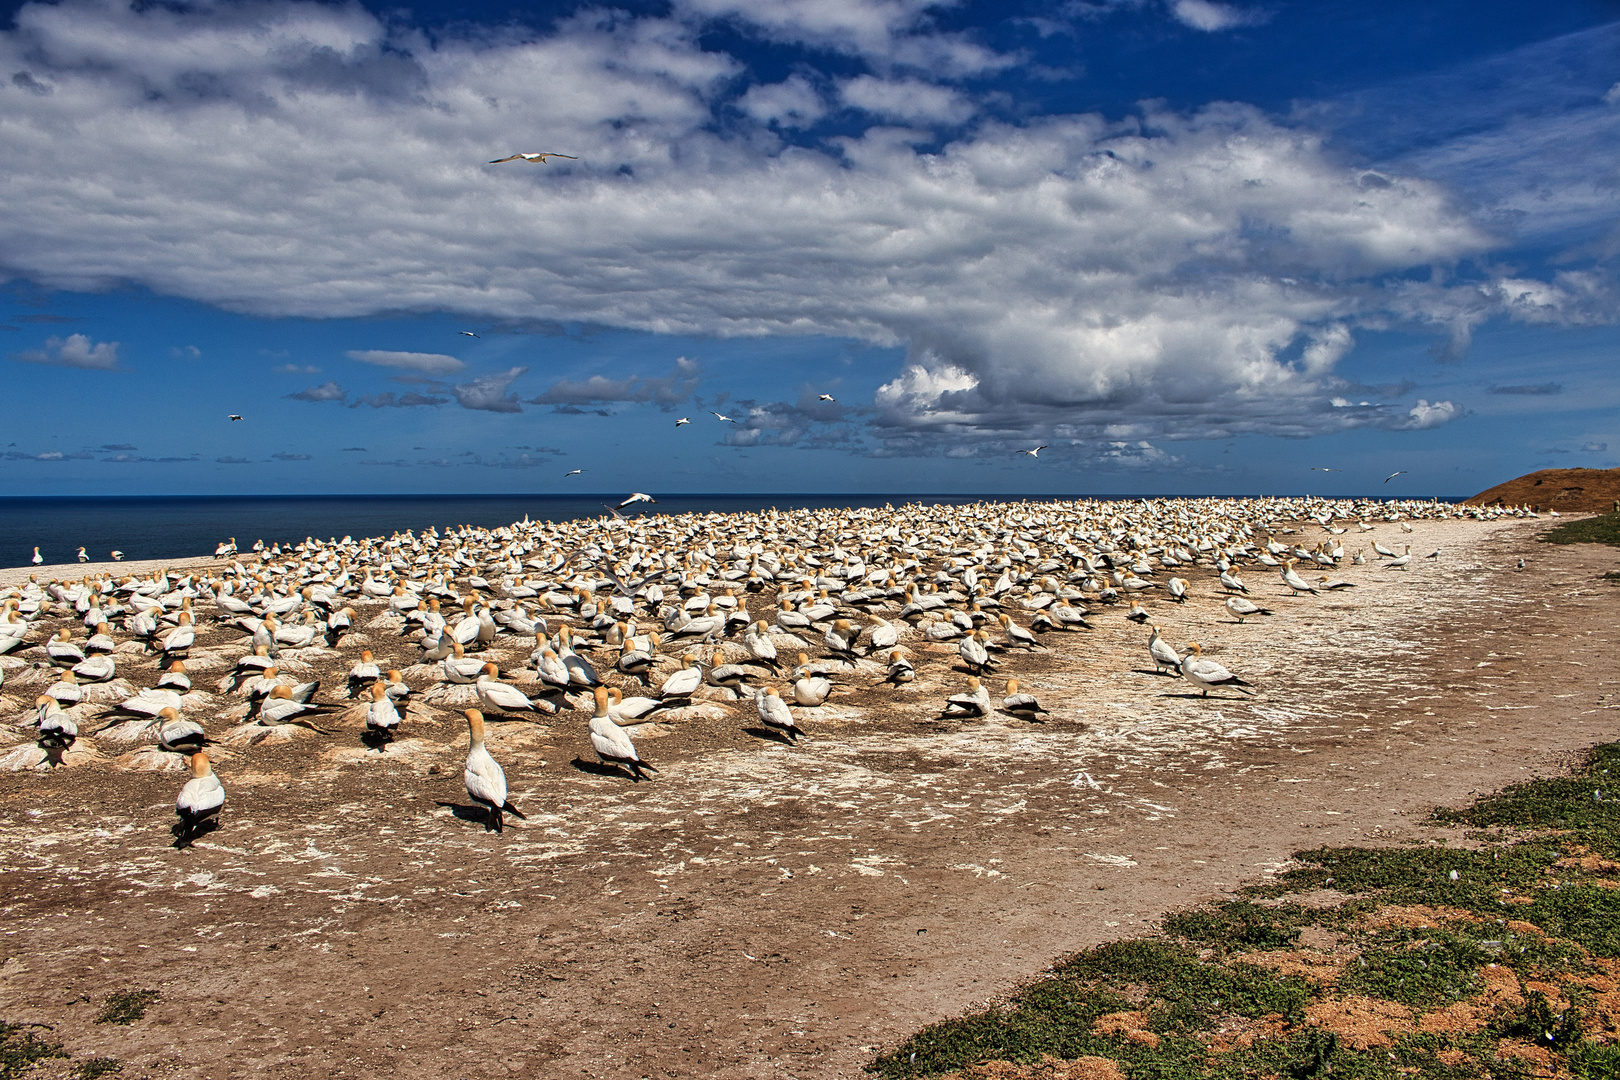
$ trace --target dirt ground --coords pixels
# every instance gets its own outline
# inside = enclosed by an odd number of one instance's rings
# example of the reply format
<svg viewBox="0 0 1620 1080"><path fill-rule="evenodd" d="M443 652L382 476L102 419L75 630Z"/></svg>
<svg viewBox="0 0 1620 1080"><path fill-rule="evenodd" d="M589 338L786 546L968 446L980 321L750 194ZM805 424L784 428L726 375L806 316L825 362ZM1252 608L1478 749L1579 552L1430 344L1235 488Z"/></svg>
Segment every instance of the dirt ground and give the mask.
<svg viewBox="0 0 1620 1080"><path fill-rule="evenodd" d="M177 775L92 767L0 775L0 1020L46 1024L76 1057L116 1056L128 1077L856 1077L875 1051L923 1024L1003 994L1061 953L1137 932L1163 915L1277 870L1295 849L1418 835L1426 811L1561 765L1572 750L1620 737L1620 589L1600 579L1617 562L1612 549L1536 544L1537 522L1419 522L1409 537L1384 524L1374 536L1442 553L1402 573L1371 564L1339 571L1358 588L1294 599L1273 574L1246 573L1255 600L1277 614L1234 624L1203 572L1187 605L1151 605L1173 643L1194 639L1262 692L1193 697L1185 683L1151 674L1143 630L1108 609L1092 633L1048 634L1054 650L1001 661L1055 714L1043 725L1009 718L935 723L939 703L963 678L943 668L906 691L852 690L801 716L810 737L794 748L749 734L747 709L716 705L639 739L662 776L639 786L590 766L583 715L493 727L490 743L528 820L489 835L459 806L466 735L454 710L415 720L413 753L358 753L357 730L235 751L217 766L228 793L222 828L185 852L169 846ZM92 1022L110 992L158 990L145 1019L125 1028Z"/></svg>

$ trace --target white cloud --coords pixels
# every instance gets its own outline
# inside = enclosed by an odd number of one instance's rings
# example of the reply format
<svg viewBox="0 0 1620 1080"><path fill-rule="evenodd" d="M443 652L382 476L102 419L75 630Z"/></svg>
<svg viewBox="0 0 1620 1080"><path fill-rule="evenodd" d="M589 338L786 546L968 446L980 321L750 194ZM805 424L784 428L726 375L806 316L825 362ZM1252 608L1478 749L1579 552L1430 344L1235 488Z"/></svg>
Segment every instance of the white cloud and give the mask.
<svg viewBox="0 0 1620 1080"><path fill-rule="evenodd" d="M775 123L784 128L802 128L812 125L827 113L828 106L816 89L803 75L795 74L783 82L753 86L738 99L737 106L750 117L762 123Z"/></svg>
<svg viewBox="0 0 1620 1080"><path fill-rule="evenodd" d="M49 338L42 349L28 350L14 354L14 360L29 363L92 370L111 371L118 369L118 342L94 343L87 335L75 333L64 339L54 336Z"/></svg>
<svg viewBox="0 0 1620 1080"><path fill-rule="evenodd" d="M1461 408L1449 401L1439 401L1432 403L1420 398L1407 414L1405 420L1387 426L1399 430L1419 430L1437 427L1454 419L1461 414Z"/></svg>
<svg viewBox="0 0 1620 1080"><path fill-rule="evenodd" d="M839 90L843 103L886 119L908 122L960 124L971 118L976 111L972 102L960 91L914 79L900 80L887 80L868 75L863 75L840 83Z"/></svg>
<svg viewBox="0 0 1620 1080"><path fill-rule="evenodd" d="M1263 12L1250 9L1242 9L1208 0L1175 0L1171 5L1171 12L1177 20L1192 28L1208 32L1217 32L1265 21L1268 16Z"/></svg>
<svg viewBox="0 0 1620 1080"><path fill-rule="evenodd" d="M1602 453L1607 451L1609 445L1605 442L1595 441L1591 441L1584 444L1580 447L1581 452L1586 453Z"/></svg>
<svg viewBox="0 0 1620 1080"><path fill-rule="evenodd" d="M465 368L464 362L452 356L439 354L376 350L351 350L345 354L350 359L363 363L399 369L427 375L443 375L458 372Z"/></svg>
<svg viewBox="0 0 1620 1080"><path fill-rule="evenodd" d="M1606 278L1571 271L1536 289L1517 276L1470 284L1444 271L1500 243L1436 184L1401 171L1350 167L1315 136L1237 104L1109 122L1091 114L974 125L948 145L925 153L912 132L877 126L823 146L788 146L764 125L809 122L818 106L808 79L737 93L739 62L698 46L702 18L730 18L762 35L885 59L841 90L884 118L958 122L977 100L908 66L918 56L952 53L941 73L1009 60L976 55L974 43L930 30L923 0L818 0L744 5L730 0L680 0L669 19L582 11L543 35L417 36L352 7L294 3L186 8L67 1L24 7L0 38L0 70L26 70L49 94L0 82L0 272L71 290L135 284L158 292L265 315L340 317L429 310L487 319L574 321L661 333L839 336L908 349L905 369L879 392L877 428L885 452L922 452L941 436L995 441L1037 431L1097 445L1250 431L1301 434L1388 422L1389 409L1333 408L1328 397L1351 393L1333 373L1361 326L1433 325L1459 350L1482 320L1504 312L1526 321L1577 321L1613 310ZM462 407L516 413L516 368L453 388ZM357 350L350 358L425 376L464 371L462 361L442 354ZM557 150L581 158L542 166L484 164L515 150ZM127 164L115 173L79 165L106 158Z"/></svg>
<svg viewBox="0 0 1620 1080"><path fill-rule="evenodd" d="M317 386L313 386L297 392L286 395L290 399L315 403L335 401L344 401L346 394L345 390L335 381L328 381Z"/></svg>
<svg viewBox="0 0 1620 1080"><path fill-rule="evenodd" d="M514 380L527 372L528 367L514 367L503 373L481 376L468 383L453 386L453 393L462 408L500 413L516 413L522 411L521 404L515 395L507 395L507 389Z"/></svg>
<svg viewBox="0 0 1620 1080"><path fill-rule="evenodd" d="M1620 104L1620 82L1616 82L1603 96L1602 100L1606 104L1611 106Z"/></svg>

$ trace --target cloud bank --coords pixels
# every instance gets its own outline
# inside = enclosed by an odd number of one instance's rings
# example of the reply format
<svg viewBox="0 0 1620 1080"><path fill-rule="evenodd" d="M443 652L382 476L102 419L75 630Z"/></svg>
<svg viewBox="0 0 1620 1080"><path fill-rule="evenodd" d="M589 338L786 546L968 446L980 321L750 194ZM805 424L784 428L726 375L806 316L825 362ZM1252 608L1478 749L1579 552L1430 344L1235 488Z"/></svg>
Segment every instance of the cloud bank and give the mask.
<svg viewBox="0 0 1620 1080"><path fill-rule="evenodd" d="M935 24L927 0L677 1L663 18L583 9L542 34L512 29L428 37L357 8L295 3L186 8L68 0L24 6L0 41L0 66L24 76L1 84L0 270L64 289L104 289L128 283L249 313L327 317L438 310L491 320L580 322L659 333L838 336L907 349L906 363L871 404L880 453L921 453L966 441L991 453L1034 435L1125 451L1145 441L1259 433L1307 436L1357 426L1428 428L1463 414L1451 401L1402 408L1338 407L1330 399L1353 392L1334 372L1360 328L1432 328L1455 357L1486 318L1566 325L1612 318L1613 288L1603 273L1570 268L1549 281L1465 268L1503 242L1436 182L1347 164L1314 133L1231 103L1180 114L1151 107L1119 122L1084 114L997 122L960 80L1018 62ZM735 57L699 48L699 36L714 24L859 59L866 72L820 83L799 73L760 84ZM422 395L373 395L353 402L381 408L444 404L497 413L521 412L516 366ZM689 394L677 372L666 387L653 379L559 381L535 400L565 409L621 400L669 404ZM443 354L356 349L350 359L430 378L463 373L463 361ZM117 347L76 335L18 359L111 370ZM1178 0L1168 8L1181 22L1211 33L1255 19L1254 11L1201 0ZM835 108L862 118L855 131L792 144L780 131L811 126ZM577 154L579 161L487 166L489 159L536 148ZM789 438L800 419L783 404L754 438ZM291 396L320 402L345 398L335 381ZM117 172L81 168L85 159L129 162Z"/></svg>

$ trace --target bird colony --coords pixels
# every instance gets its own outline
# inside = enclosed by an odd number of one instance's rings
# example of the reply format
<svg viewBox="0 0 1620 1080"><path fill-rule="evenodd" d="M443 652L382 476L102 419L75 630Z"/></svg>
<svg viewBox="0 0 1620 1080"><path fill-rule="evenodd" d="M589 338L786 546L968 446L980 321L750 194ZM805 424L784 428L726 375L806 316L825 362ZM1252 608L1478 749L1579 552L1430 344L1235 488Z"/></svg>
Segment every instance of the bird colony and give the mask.
<svg viewBox="0 0 1620 1080"><path fill-rule="evenodd" d="M878 700L922 725L970 724L997 715L1031 723L1075 711L1073 701L1040 700L1019 682L1027 654L1083 665L1091 634L1132 635L1159 673L1183 680L1198 697L1256 693L1257 687L1202 653L1221 626L1212 619L1204 643L1167 641L1153 612L1202 591L1237 622L1271 614L1256 598L1316 596L1355 585L1337 575L1407 570L1414 557L1367 535L1421 518L1529 516L1527 509L1458 507L1431 502L1298 499L1161 500L1003 503L620 517L408 532L391 537L220 549L213 566L135 576L37 580L0 594L0 769L170 771L184 778L171 827L179 847L220 825L232 766L285 753L293 741L319 740L328 758L351 762L464 752L465 818L496 832L524 814L509 796L503 765L485 744L490 725L544 723L578 748L576 766L636 784L659 776L636 739L688 723L718 724L794 754L814 754L818 722L833 699Z"/></svg>

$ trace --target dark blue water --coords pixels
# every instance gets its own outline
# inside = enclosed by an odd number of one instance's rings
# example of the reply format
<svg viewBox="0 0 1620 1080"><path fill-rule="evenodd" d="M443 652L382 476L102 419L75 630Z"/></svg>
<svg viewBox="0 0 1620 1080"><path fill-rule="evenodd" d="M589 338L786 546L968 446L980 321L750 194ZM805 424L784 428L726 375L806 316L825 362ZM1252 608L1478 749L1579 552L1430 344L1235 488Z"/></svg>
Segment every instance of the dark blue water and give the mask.
<svg viewBox="0 0 1620 1080"><path fill-rule="evenodd" d="M244 552L256 541L298 542L308 536L324 539L351 535L356 538L466 524L485 527L508 525L527 516L535 520L567 520L605 515L603 503L620 501L622 495L331 496L0 497L0 567L27 566L37 545L46 563L73 563L78 547L84 546L93 561L106 561L115 548L130 560L210 556L219 542L234 536ZM960 503L1005 496L847 495L687 495L660 496L656 509L640 503L624 512L727 512L766 509L900 505L907 502Z"/></svg>

